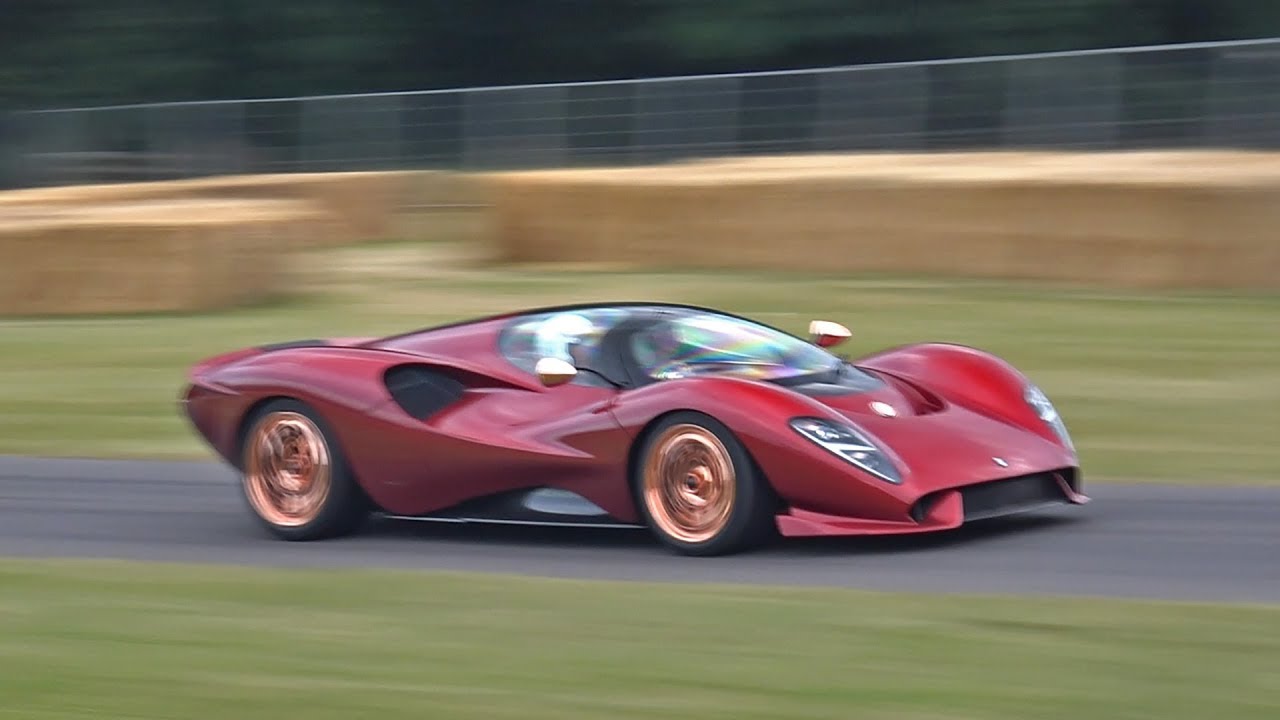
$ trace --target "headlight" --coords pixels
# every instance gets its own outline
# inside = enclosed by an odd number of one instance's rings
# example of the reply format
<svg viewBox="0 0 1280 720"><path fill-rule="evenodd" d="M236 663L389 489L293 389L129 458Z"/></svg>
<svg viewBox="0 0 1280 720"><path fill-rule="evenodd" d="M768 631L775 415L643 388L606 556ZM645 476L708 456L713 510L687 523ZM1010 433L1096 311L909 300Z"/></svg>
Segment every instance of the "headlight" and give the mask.
<svg viewBox="0 0 1280 720"><path fill-rule="evenodd" d="M1033 384L1028 383L1027 387L1024 393L1024 399L1027 403L1036 413L1038 417L1052 428L1066 446L1074 452L1075 448L1065 424L1053 405L1042 390Z"/></svg>
<svg viewBox="0 0 1280 720"><path fill-rule="evenodd" d="M790 422L791 427L805 437L856 466L893 484L901 484L902 478L897 468L882 450L866 435L851 426L815 418L796 418Z"/></svg>

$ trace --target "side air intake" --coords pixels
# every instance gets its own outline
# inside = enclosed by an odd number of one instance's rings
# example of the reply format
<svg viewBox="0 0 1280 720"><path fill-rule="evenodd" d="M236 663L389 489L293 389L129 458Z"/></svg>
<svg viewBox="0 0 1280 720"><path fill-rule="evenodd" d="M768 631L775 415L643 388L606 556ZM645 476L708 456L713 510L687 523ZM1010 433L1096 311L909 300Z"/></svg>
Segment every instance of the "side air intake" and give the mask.
<svg viewBox="0 0 1280 720"><path fill-rule="evenodd" d="M426 419L445 408L462 397L465 387L459 380L427 367L416 365L403 365L389 369L384 376L384 381L389 392L396 403L409 415L420 420Z"/></svg>

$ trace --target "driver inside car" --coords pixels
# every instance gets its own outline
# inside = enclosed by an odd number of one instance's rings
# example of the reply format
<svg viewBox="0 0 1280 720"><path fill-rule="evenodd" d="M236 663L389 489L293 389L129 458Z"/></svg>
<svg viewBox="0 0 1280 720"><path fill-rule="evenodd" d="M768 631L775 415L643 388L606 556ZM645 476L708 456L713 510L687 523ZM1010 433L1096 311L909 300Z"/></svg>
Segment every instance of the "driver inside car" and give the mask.
<svg viewBox="0 0 1280 720"><path fill-rule="evenodd" d="M535 343L540 356L561 359L577 367L587 367L589 360L589 349L585 342L586 338L595 333L596 329L592 322L583 315L575 313L562 313L551 317L540 324L535 335Z"/></svg>

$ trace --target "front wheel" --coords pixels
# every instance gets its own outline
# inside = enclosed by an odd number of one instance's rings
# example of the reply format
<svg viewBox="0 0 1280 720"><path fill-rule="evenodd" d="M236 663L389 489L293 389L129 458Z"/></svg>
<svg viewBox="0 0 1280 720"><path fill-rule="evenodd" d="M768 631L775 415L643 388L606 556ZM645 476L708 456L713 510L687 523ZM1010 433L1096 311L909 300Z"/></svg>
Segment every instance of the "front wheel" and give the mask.
<svg viewBox="0 0 1280 720"><path fill-rule="evenodd" d="M251 418L242 444L243 494L251 509L264 526L277 537L287 540L315 540L352 532L368 514L368 506L343 457L317 413L303 403L293 400L276 400L264 406Z"/></svg>
<svg viewBox="0 0 1280 720"><path fill-rule="evenodd" d="M737 552L759 544L769 538L775 526L773 493L739 442L721 422L700 413L685 412L666 417L647 434L636 471L637 500L643 515L652 532L667 546L686 555L709 556Z"/></svg>

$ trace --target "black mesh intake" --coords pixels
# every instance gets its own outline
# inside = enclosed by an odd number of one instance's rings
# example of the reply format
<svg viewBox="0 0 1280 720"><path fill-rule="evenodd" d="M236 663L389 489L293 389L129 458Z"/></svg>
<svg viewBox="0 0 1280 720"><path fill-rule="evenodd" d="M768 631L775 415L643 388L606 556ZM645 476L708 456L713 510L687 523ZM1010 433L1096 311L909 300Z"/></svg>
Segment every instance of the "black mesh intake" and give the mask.
<svg viewBox="0 0 1280 720"><path fill-rule="evenodd" d="M1067 503L1068 499L1052 473L1040 473L1031 475L989 482L960 489L963 503L965 522L1021 512L1050 504Z"/></svg>

